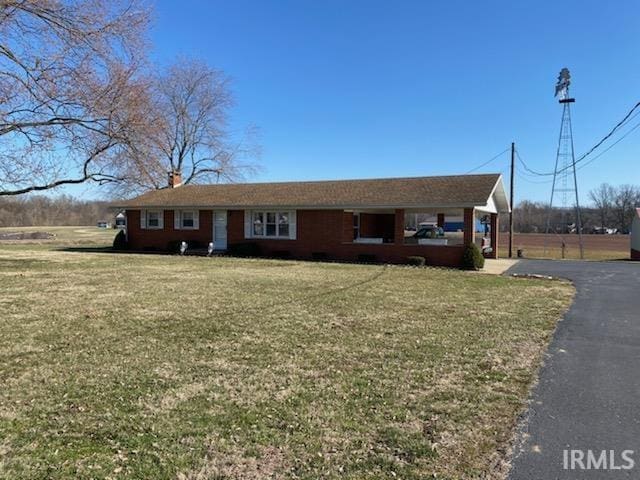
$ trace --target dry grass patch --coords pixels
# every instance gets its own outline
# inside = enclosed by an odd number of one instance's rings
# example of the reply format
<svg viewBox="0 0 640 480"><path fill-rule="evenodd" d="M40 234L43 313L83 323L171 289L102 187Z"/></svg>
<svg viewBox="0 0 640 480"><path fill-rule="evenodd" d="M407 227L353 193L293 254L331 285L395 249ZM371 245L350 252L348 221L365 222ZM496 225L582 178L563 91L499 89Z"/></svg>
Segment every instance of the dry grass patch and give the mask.
<svg viewBox="0 0 640 480"><path fill-rule="evenodd" d="M173 479L346 478L350 479L399 478L479 478L499 475L516 421L551 332L572 298L569 284L487 276L447 270L255 260L53 252L41 248L17 250L14 246L0 250L0 272L3 321L0 325L0 399L1 478L140 478Z"/></svg>
<svg viewBox="0 0 640 480"><path fill-rule="evenodd" d="M7 248L16 247L20 248L26 246L33 248L39 246L44 246L49 248L55 246L62 246L66 247L75 246L94 246L99 247L112 245L114 237L119 230L99 228L95 226L35 226L31 227L0 227L0 244ZM11 240L3 239L4 234L10 233L22 233L27 234L44 233L51 234L52 238L40 238L17 240Z"/></svg>

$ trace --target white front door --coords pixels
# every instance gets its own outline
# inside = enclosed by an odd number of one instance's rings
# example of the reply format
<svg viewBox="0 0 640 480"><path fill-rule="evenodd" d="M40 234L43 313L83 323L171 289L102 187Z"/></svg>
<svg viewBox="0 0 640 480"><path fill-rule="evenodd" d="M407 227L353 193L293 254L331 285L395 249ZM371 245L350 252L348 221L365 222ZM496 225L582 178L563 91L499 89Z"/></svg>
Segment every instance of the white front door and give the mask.
<svg viewBox="0 0 640 480"><path fill-rule="evenodd" d="M214 247L215 250L227 250L227 210L222 211L214 211L213 233Z"/></svg>

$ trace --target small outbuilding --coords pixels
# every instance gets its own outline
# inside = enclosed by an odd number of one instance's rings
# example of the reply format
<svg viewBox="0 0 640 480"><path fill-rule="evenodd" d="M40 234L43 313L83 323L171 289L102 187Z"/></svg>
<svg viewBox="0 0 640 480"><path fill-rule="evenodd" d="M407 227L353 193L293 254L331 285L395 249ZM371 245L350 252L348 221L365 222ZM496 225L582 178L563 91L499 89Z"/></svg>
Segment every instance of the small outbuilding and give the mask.
<svg viewBox="0 0 640 480"><path fill-rule="evenodd" d="M640 208L636 208L634 217L632 222L631 239L631 259L633 260L640 261Z"/></svg>

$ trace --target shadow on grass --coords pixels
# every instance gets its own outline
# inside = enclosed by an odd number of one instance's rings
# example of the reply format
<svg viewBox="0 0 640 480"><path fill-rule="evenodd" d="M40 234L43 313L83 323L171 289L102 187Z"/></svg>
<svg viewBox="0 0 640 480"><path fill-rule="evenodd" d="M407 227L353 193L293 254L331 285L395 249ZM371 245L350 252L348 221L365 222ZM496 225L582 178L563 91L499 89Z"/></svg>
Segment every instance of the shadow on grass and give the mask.
<svg viewBox="0 0 640 480"><path fill-rule="evenodd" d="M388 265L380 265L373 274L366 277L343 286L324 288L313 287L313 293L296 296L287 300L279 300L269 301L253 305L243 305L233 310L233 314L255 314L259 315L266 308L276 308L291 305L298 304L302 301L306 301L310 300L319 299L341 293L373 283L387 272Z"/></svg>
<svg viewBox="0 0 640 480"><path fill-rule="evenodd" d="M272 306L278 306L292 304L304 299L309 299L320 298L343 292L363 286L373 282L383 275L387 270L388 264L378 265L379 269L372 275L347 285L322 289L311 294L300 297L293 298L287 301L281 301L267 302L256 307L262 308ZM70 246L57 249L58 251L71 252L97 253L116 254L138 254L161 255L169 255L180 256L174 253L159 251L144 251L122 250L115 250L111 247L95 247ZM256 306L250 306L238 309L241 313L248 313L254 311ZM263 257L230 257L233 258L254 258L269 259ZM285 259L271 259L269 260L288 261ZM336 262L348 264L352 262ZM321 262L313 261L313 263L323 263ZM295 260L299 262L304 260ZM329 263L337 263L335 262L326 262Z"/></svg>
<svg viewBox="0 0 640 480"><path fill-rule="evenodd" d="M172 253L161 251L149 251L127 250L116 250L109 246L66 246L54 249L57 251L66 252L89 253L93 253L122 254L139 254L162 255L169 255Z"/></svg>

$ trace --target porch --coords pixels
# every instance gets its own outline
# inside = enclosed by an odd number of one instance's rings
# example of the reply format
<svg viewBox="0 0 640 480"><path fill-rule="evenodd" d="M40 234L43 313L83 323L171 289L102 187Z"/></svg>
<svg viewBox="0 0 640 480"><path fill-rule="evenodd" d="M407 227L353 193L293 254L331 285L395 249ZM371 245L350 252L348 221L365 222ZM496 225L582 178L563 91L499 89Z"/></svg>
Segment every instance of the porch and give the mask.
<svg viewBox="0 0 640 480"><path fill-rule="evenodd" d="M418 209L368 209L345 211L343 244L350 244L355 248L372 251L377 250L381 252L392 249L398 252L399 257L416 255L434 258L441 256L449 258L460 253L465 245L475 243L487 258L498 258L498 214L489 208L473 208L452 208L432 210ZM349 231L346 226L348 222L352 225ZM447 222L453 218L456 222ZM446 251L453 249L456 253Z"/></svg>

